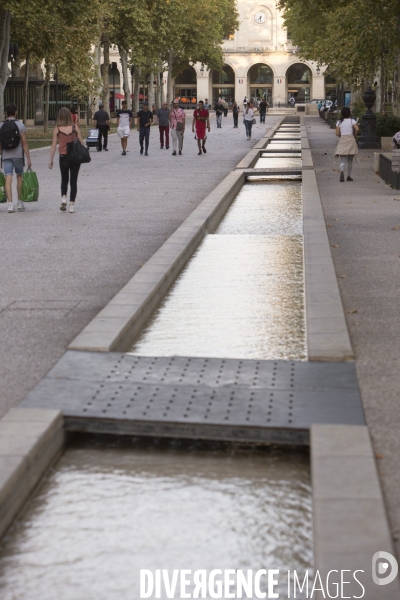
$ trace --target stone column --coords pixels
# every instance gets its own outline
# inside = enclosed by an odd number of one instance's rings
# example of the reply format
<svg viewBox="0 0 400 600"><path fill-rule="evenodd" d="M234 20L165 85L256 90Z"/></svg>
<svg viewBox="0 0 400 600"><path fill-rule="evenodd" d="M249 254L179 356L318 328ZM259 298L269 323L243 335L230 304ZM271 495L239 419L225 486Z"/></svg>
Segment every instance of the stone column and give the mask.
<svg viewBox="0 0 400 600"><path fill-rule="evenodd" d="M239 77L239 76L235 78L235 99L239 106L242 111L243 109L243 100L246 95L248 99L250 99L250 95L248 87L248 80L247 76L245 77Z"/></svg>
<svg viewBox="0 0 400 600"><path fill-rule="evenodd" d="M286 99L287 95L286 88L286 76L275 76L274 81L272 94L273 102L273 107L277 107L280 105L282 107L286 106L287 101Z"/></svg>
<svg viewBox="0 0 400 600"><path fill-rule="evenodd" d="M313 74L312 76L311 89L311 100L314 99L325 99L325 78L323 75L317 76Z"/></svg>
<svg viewBox="0 0 400 600"><path fill-rule="evenodd" d="M196 68L197 78L197 101L202 100L204 103L205 98L209 98L210 102L209 93L209 79L210 71L205 68L204 72L199 72Z"/></svg>

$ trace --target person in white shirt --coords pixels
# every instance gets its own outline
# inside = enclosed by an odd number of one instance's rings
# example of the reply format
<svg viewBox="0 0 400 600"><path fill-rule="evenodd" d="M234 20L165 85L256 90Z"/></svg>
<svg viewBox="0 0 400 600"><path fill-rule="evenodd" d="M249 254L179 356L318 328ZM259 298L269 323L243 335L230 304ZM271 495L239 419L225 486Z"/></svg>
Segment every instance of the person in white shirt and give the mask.
<svg viewBox="0 0 400 600"><path fill-rule="evenodd" d="M336 122L336 136L340 138L335 153L335 158L339 157L340 161L340 182L344 182L344 172L347 164L347 181L353 181L351 176L353 161L353 157L358 154L358 148L355 136L358 134L359 130L356 120L351 118L350 107L343 107L341 110L341 119Z"/></svg>
<svg viewBox="0 0 400 600"><path fill-rule="evenodd" d="M247 140L250 140L251 138L252 127L254 115L253 107L253 103L249 102L246 107L244 111L244 121L246 132Z"/></svg>

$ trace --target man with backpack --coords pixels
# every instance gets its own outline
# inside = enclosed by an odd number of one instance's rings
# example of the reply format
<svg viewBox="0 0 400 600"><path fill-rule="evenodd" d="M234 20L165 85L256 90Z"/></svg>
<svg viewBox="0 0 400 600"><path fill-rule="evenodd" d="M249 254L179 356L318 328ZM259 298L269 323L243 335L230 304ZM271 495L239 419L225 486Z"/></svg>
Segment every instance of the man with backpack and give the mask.
<svg viewBox="0 0 400 600"><path fill-rule="evenodd" d="M2 151L2 164L6 180L5 187L8 203L8 213L14 212L14 207L12 199L12 181L14 170L17 176L17 191L18 195L17 210L22 211L26 208L20 198L22 186L22 177L24 169L24 154L27 158L28 167L31 167L31 162L26 134L26 129L24 124L16 119L17 112L17 108L15 104L9 104L6 108L6 118L4 122L0 124L0 144Z"/></svg>

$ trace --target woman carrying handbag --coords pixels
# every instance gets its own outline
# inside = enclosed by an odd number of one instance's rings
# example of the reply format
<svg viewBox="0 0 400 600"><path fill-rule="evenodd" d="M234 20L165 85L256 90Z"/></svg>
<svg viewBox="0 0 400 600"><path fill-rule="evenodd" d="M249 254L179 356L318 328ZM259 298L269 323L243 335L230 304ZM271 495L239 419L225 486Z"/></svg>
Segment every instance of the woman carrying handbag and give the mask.
<svg viewBox="0 0 400 600"><path fill-rule="evenodd" d="M335 160L339 157L340 165L340 183L345 181L345 169L347 165L347 181L352 182L353 180L351 177L353 163L353 159L358 153L358 148L356 139L359 129L356 120L351 118L350 107L343 107L341 110L341 119L336 122L336 136L340 138L335 151Z"/></svg>
<svg viewBox="0 0 400 600"><path fill-rule="evenodd" d="M67 108L63 107L59 111L56 125L53 132L53 136L50 154L49 168L53 169L53 160L58 142L59 152L59 161L61 176L61 201L60 210L65 212L67 208L67 198L68 184L70 184L70 198L69 213L75 213L75 201L77 193L77 181L80 168L80 164L70 161L68 157L68 142L74 142L77 138L83 146L83 139L78 124L73 124L71 112Z"/></svg>

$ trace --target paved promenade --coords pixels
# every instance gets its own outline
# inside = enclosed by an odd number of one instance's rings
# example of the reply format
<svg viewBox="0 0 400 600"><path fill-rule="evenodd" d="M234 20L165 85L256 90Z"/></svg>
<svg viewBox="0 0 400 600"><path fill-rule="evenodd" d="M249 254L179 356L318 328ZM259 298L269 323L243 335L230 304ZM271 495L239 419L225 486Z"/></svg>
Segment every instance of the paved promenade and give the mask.
<svg viewBox="0 0 400 600"><path fill-rule="evenodd" d="M129 140L127 157L122 157L119 137L110 136L109 153L91 151L92 163L81 168L75 214L60 212L60 175L57 161L53 171L48 170L49 149L32 151L32 162L40 182L40 201L27 207L25 213L7 214L5 204L0 207L3 254L0 270L0 356L2 367L0 374L0 417L12 406L18 403L63 354L69 343L166 240L204 198L236 165L279 116L268 117L266 125L253 126L253 141L247 141L243 124L239 118L239 129L233 129L232 115L223 119L222 128L217 130L213 116L205 155L197 157L197 144L191 131L191 117L186 132L182 156L171 156L172 146L168 151L159 149L158 127L151 130L149 157L139 155L138 134L135 130Z"/></svg>
<svg viewBox="0 0 400 600"><path fill-rule="evenodd" d="M315 118L305 118L316 171L318 184L328 227L328 232L353 347L356 355L356 364L367 422L371 433L389 514L394 542L400 557L400 471L398 466L400 453L400 411L399 407L400 377L400 317L399 308L400 286L400 210L399 191L393 190L373 172L373 150L360 150L359 163L354 165L352 175L354 182L339 183L338 164L334 166L334 152L336 144L335 132L319 119Z"/></svg>

